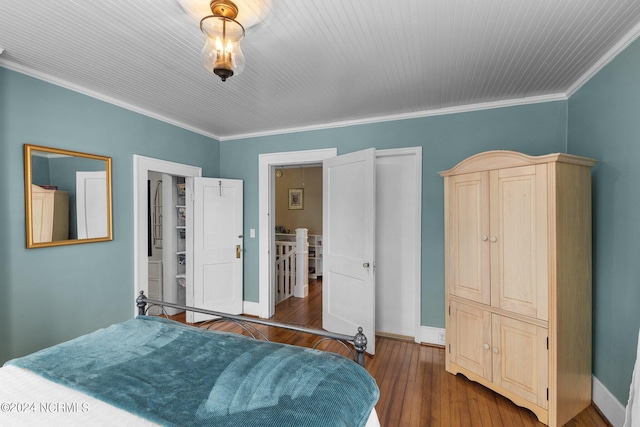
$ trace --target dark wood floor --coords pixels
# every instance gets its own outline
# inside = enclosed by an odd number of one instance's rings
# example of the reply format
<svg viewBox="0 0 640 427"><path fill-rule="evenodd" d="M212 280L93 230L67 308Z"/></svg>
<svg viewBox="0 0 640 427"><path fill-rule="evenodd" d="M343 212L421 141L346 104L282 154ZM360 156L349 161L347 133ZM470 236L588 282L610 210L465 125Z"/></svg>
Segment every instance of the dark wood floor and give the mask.
<svg viewBox="0 0 640 427"><path fill-rule="evenodd" d="M543 426L530 411L516 406L511 401L460 375L454 376L445 371L445 353L443 348L383 337L376 337L376 356L366 358L366 368L376 380L380 389L380 398L376 408L382 427L405 426L429 426L438 427L477 426L488 427ZM277 321L321 328L321 281L310 283L310 297L303 299L291 298L279 304L274 317ZM316 340L310 335L264 327L259 327L271 341L310 346ZM592 405L565 425L570 426L592 427L611 426ZM214 328L229 331L238 331L238 327L231 324L220 324ZM328 344L326 349L344 354L344 350L334 344Z"/></svg>

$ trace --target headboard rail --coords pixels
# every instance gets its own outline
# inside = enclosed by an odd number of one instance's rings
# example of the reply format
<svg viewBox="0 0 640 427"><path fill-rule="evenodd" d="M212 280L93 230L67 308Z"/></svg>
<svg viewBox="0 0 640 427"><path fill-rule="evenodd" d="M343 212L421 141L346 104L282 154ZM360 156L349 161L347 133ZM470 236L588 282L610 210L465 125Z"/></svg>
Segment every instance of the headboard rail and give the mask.
<svg viewBox="0 0 640 427"><path fill-rule="evenodd" d="M192 311L218 317L215 321L226 321L235 323L248 333L252 338L256 339L260 338L266 341L269 341L265 335L252 324L257 324L277 328L281 328L314 335L321 337L313 346L314 349L322 342L328 340L333 340L342 344L350 353L355 362L364 367L364 355L367 345L367 339L363 332L362 327L359 327L357 333L353 336L335 333L323 330L295 325L237 315L220 312L162 301L148 298L144 293L144 291L140 291L135 301L138 308L138 315L146 315L149 309L153 306L160 306L165 316L169 317L164 308L168 307L183 310Z"/></svg>

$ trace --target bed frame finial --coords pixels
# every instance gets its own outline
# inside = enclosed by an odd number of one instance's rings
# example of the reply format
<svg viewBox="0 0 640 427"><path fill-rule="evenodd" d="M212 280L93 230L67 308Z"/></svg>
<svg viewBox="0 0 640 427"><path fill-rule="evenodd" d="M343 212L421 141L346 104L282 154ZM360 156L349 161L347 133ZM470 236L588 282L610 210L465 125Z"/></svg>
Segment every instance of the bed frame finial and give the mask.
<svg viewBox="0 0 640 427"><path fill-rule="evenodd" d="M367 344L367 339L363 332L363 328L358 326L358 333L354 337L353 341L354 347L357 353L357 358L356 362L364 368L364 354L366 350Z"/></svg>
<svg viewBox="0 0 640 427"><path fill-rule="evenodd" d="M145 315L147 302L146 304L146 297L143 290L139 291L139 295L136 300L136 304L138 308L138 315Z"/></svg>

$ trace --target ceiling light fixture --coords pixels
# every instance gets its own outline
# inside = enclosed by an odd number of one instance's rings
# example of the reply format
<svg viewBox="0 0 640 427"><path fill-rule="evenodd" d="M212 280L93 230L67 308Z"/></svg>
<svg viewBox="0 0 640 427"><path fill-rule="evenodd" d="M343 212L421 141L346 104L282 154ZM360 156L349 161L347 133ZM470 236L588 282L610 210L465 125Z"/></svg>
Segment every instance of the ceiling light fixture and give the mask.
<svg viewBox="0 0 640 427"><path fill-rule="evenodd" d="M244 67L244 56L240 47L240 42L244 37L246 29L235 19L238 14L238 6L229 0L214 0L209 4L212 14L203 18L200 22L200 28L207 38L202 53L202 58L205 69L220 77L223 81L232 76L240 74Z"/></svg>

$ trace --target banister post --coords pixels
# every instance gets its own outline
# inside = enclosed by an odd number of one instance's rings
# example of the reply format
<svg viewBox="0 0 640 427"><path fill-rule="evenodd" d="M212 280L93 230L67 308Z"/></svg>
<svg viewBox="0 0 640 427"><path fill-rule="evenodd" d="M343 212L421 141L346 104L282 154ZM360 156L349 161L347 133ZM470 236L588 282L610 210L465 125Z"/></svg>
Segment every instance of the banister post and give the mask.
<svg viewBox="0 0 640 427"><path fill-rule="evenodd" d="M296 276L294 291L294 297L301 298L308 296L308 230L305 228L298 228L296 231Z"/></svg>

